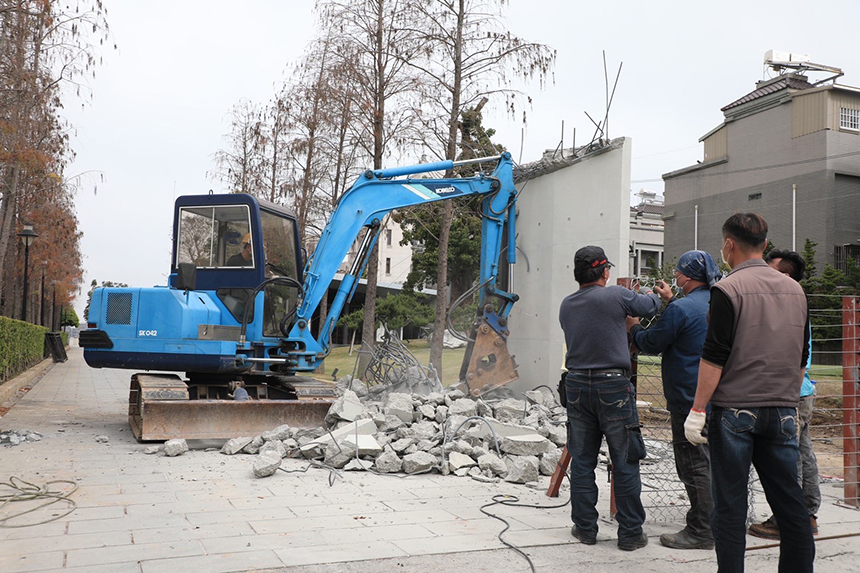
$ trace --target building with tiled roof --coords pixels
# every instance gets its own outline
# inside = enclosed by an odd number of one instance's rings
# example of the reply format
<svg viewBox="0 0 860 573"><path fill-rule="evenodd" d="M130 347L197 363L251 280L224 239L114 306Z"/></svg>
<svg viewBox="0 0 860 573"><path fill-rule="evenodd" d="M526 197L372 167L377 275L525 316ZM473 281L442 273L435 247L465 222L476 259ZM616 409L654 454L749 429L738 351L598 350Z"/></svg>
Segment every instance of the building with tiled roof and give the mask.
<svg viewBox="0 0 860 573"><path fill-rule="evenodd" d="M844 270L848 256L860 262L860 89L836 83L835 76L816 83L802 73L795 72L758 82L754 90L723 107L724 121L700 139L703 144L703 160L694 165L664 174L665 190L665 251L668 262L691 248L704 249L719 258L722 223L735 211L753 211L763 215L770 227L769 237L778 248L802 250L807 238L817 243L817 262L820 270L826 261ZM841 72L837 69L819 66L823 70Z"/></svg>

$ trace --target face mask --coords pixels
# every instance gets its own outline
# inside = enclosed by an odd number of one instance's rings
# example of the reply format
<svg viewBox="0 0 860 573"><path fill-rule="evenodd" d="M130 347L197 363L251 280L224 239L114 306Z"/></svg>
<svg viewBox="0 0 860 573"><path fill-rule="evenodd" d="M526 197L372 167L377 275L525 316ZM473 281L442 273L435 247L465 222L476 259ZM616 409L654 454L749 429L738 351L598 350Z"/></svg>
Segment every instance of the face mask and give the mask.
<svg viewBox="0 0 860 573"><path fill-rule="evenodd" d="M731 267L730 263L728 262L724 253L723 248L721 248L720 251L721 259L722 263L730 267Z"/></svg>

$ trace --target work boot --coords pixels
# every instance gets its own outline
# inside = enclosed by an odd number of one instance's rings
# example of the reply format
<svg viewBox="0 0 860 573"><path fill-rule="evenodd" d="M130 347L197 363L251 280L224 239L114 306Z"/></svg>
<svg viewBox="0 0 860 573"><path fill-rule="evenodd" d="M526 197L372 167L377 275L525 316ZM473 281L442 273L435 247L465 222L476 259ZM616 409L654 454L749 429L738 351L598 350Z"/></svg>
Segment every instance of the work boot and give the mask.
<svg viewBox="0 0 860 573"><path fill-rule="evenodd" d="M585 534L575 525L571 529L571 534L582 543L586 545L595 545L597 541L596 536L589 536Z"/></svg>
<svg viewBox="0 0 860 573"><path fill-rule="evenodd" d="M640 537L632 539L626 540L618 539L618 548L625 551L633 551L637 549L645 547L648 543L648 538L643 532Z"/></svg>
<svg viewBox="0 0 860 573"><path fill-rule="evenodd" d="M813 535L818 535L819 531L816 517L811 515L810 517L810 521Z"/></svg>
<svg viewBox="0 0 860 573"><path fill-rule="evenodd" d="M772 516L761 523L755 523L750 526L748 530L748 533L754 536L767 539L778 540L780 539L780 533L774 516Z"/></svg>
<svg viewBox="0 0 860 573"><path fill-rule="evenodd" d="M686 528L675 534L662 534L660 537L661 544L667 547L677 549L698 549L711 550L715 547L713 538L708 538L696 536L688 532Z"/></svg>

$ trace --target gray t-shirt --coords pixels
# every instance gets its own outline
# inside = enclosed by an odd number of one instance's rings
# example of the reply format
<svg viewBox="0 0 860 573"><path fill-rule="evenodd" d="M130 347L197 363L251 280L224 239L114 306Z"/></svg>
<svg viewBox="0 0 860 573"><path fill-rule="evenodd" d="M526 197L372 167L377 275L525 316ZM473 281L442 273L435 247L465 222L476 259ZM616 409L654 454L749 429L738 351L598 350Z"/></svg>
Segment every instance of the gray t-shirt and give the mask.
<svg viewBox="0 0 860 573"><path fill-rule="evenodd" d="M565 298L561 303L559 318L568 349L565 363L567 369L630 369L630 355L626 329L626 316L645 317L655 316L660 307L660 297L655 294L639 294L625 287L592 285L581 289Z"/></svg>

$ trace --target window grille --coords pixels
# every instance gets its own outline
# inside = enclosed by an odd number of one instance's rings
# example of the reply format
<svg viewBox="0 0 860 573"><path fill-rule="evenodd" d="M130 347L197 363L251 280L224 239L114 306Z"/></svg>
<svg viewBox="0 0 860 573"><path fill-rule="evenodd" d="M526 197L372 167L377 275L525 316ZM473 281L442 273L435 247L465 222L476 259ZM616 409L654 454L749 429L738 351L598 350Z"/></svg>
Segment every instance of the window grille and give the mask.
<svg viewBox="0 0 860 573"><path fill-rule="evenodd" d="M860 131L860 110L842 107L840 110L840 128L856 131Z"/></svg>

